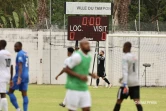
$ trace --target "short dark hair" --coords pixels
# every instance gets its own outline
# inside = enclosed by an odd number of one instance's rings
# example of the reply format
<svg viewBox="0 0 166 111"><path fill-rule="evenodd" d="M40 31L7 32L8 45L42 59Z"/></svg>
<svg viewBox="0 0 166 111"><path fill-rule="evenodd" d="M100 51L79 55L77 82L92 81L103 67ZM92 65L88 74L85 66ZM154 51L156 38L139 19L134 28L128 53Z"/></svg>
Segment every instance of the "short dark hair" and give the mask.
<svg viewBox="0 0 166 111"><path fill-rule="evenodd" d="M71 47L69 47L68 50L68 52L73 53L74 51L75 50Z"/></svg>
<svg viewBox="0 0 166 111"><path fill-rule="evenodd" d="M7 44L8 43L4 40L0 40L0 44L1 48L5 48Z"/></svg>
<svg viewBox="0 0 166 111"><path fill-rule="evenodd" d="M22 43L21 42L17 42L15 43L22 47Z"/></svg>
<svg viewBox="0 0 166 111"><path fill-rule="evenodd" d="M104 55L105 52L102 50L101 51Z"/></svg>
<svg viewBox="0 0 166 111"><path fill-rule="evenodd" d="M133 47L132 46L131 42L125 42L125 44L123 44L129 48Z"/></svg>

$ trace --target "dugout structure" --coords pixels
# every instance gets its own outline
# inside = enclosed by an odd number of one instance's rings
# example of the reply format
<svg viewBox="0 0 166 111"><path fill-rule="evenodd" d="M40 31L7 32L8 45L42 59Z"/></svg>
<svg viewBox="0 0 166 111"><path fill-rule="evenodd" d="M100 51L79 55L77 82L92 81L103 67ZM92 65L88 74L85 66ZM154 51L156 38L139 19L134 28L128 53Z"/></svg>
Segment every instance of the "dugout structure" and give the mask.
<svg viewBox="0 0 166 111"><path fill-rule="evenodd" d="M128 41L130 41L131 42L133 46L132 49L132 53L134 53L138 59L138 72L141 86L166 86L166 39L166 35L164 34L160 35L158 34L138 35L140 34L127 34L124 33L120 34L109 34L107 35L106 44L106 72L109 76L109 78L115 86L119 84L118 82L120 77L122 77L122 70L121 66L122 62L121 62L123 54L122 52L123 44ZM145 76L144 69L145 68L143 65L144 63L148 63L152 66L150 67L149 68L148 66L147 71Z"/></svg>

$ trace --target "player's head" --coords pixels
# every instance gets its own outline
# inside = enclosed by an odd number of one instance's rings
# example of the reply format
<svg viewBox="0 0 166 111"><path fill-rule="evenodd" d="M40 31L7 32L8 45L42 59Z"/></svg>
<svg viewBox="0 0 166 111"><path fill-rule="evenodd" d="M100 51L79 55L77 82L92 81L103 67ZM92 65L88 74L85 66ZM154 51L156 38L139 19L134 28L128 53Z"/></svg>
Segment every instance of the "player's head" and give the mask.
<svg viewBox="0 0 166 111"><path fill-rule="evenodd" d="M101 55L99 56L103 56L104 55L104 51L102 49L99 54Z"/></svg>
<svg viewBox="0 0 166 111"><path fill-rule="evenodd" d="M75 50L71 47L69 47L68 50L68 57L72 55L74 51Z"/></svg>
<svg viewBox="0 0 166 111"><path fill-rule="evenodd" d="M132 44L130 42L126 42L125 44L124 42L123 51L125 53L127 53L131 51Z"/></svg>
<svg viewBox="0 0 166 111"><path fill-rule="evenodd" d="M86 39L84 39L80 41L80 47L82 51L87 53L88 52L90 51L90 44L88 40Z"/></svg>
<svg viewBox="0 0 166 111"><path fill-rule="evenodd" d="M20 52L18 51L22 50L22 43L20 42L16 42L14 46L14 48L15 52Z"/></svg>
<svg viewBox="0 0 166 111"><path fill-rule="evenodd" d="M7 44L8 43L4 40L0 40L0 50L5 49L5 48Z"/></svg>

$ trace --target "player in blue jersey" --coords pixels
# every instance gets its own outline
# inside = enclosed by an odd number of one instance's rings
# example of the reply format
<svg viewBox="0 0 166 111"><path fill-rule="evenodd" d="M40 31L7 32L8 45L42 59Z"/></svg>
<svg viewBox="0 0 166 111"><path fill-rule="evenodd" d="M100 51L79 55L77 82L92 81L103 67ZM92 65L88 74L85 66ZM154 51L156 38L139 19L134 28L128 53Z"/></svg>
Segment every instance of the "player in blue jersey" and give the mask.
<svg viewBox="0 0 166 111"><path fill-rule="evenodd" d="M17 90L21 91L23 99L23 111L28 111L28 99L27 92L28 88L29 76L29 63L28 56L26 52L22 50L22 43L20 42L16 42L15 46L14 47L16 53L17 51L16 64L16 73L13 79L13 85L9 90L8 94L10 98L10 100L13 105L16 109L16 111L21 111L19 106L17 102L17 100L14 94L14 91Z"/></svg>

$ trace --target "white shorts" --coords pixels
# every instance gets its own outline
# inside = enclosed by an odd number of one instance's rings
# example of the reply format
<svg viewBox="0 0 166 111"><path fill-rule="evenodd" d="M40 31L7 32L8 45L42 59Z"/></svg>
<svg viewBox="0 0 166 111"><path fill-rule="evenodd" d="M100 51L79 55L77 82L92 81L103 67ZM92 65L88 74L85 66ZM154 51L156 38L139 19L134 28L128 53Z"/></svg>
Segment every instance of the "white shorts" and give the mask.
<svg viewBox="0 0 166 111"><path fill-rule="evenodd" d="M1 83L0 84L0 93L6 93L7 91L7 83L3 82Z"/></svg>
<svg viewBox="0 0 166 111"><path fill-rule="evenodd" d="M67 90L66 97L66 107L71 110L77 110L77 108L82 108L91 107L91 96L89 92L90 91L79 91L71 90Z"/></svg>

